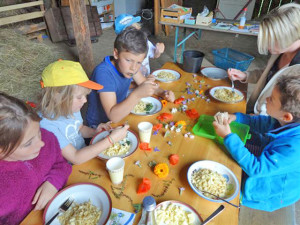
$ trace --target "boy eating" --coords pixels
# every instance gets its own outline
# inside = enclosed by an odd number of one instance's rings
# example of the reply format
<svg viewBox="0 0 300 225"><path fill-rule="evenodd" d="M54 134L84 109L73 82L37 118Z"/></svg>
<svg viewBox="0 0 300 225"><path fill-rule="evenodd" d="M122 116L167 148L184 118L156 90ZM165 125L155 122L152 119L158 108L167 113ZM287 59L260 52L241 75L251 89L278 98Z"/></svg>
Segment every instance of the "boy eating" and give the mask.
<svg viewBox="0 0 300 225"><path fill-rule="evenodd" d="M115 40L113 56L106 56L103 62L96 67L93 73L91 80L102 84L104 88L98 91L92 91L88 98L88 107L86 119L89 126L96 126L100 123L109 121L118 122L128 115L141 98L152 96L154 94L162 97L171 102L173 102L175 98L173 91L166 91L158 87L153 76L146 78L139 72L142 63L147 54L147 37L142 31L129 26L119 34ZM127 98L127 93L132 79L138 86Z"/></svg>
<svg viewBox="0 0 300 225"><path fill-rule="evenodd" d="M267 112L269 116L252 116L239 113L229 115L229 119L220 124L215 121L213 124L218 135L224 138L224 144L232 156L242 168L246 175L242 185L242 204L248 207L266 211L273 211L291 204L300 199L300 190L298 187L300 180L300 143L300 64L287 68L283 75L278 79L270 97L267 98ZM230 130L229 123L234 120L241 123L250 125L250 131L259 133L260 143L262 150L261 154L258 156L253 155L243 144L239 137Z"/></svg>

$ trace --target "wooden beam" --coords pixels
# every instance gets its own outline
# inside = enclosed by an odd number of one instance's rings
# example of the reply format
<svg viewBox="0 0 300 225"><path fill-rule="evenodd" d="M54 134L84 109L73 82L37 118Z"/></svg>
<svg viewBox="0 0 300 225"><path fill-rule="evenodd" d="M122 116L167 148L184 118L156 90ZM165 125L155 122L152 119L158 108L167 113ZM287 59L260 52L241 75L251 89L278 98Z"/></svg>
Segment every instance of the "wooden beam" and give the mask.
<svg viewBox="0 0 300 225"><path fill-rule="evenodd" d="M88 75L89 76L91 75L94 68L94 62L91 42L90 37L90 32L88 22L87 13L86 9L85 2L81 0L73 0L71 1L70 2L70 8L72 21L74 30L74 34L76 42L78 52L79 60L82 66Z"/></svg>
<svg viewBox="0 0 300 225"><path fill-rule="evenodd" d="M161 25L159 24L160 16L160 0L154 0L154 33L156 37L160 32L161 30Z"/></svg>
<svg viewBox="0 0 300 225"><path fill-rule="evenodd" d="M44 12L42 11L38 11L40 12L35 12L23 14L2 18L0 18L0 26L13 23L19 22L32 19L39 18L44 16Z"/></svg>
<svg viewBox="0 0 300 225"><path fill-rule="evenodd" d="M18 28L18 32L19 31L23 34L27 34L42 30L46 30L47 29L46 24L45 22L41 22L41 23L29 25L25 25L21 27Z"/></svg>
<svg viewBox="0 0 300 225"><path fill-rule="evenodd" d="M45 4L43 2L43 0L39 0L41 1L37 1L25 3L12 5L1 7L0 8L0 12L8 11L13 10L25 8L35 6L41 5Z"/></svg>

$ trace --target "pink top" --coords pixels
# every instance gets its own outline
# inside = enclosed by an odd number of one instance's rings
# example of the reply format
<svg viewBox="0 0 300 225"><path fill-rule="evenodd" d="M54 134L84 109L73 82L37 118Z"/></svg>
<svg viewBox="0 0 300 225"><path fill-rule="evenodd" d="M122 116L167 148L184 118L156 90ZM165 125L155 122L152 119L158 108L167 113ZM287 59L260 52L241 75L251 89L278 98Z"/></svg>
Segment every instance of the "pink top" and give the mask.
<svg viewBox="0 0 300 225"><path fill-rule="evenodd" d="M60 147L56 138L52 133L44 129L41 129L41 133L42 139L45 144L37 157L31 160L23 161L8 161L0 160L0 224L8 224L10 225L19 224L34 207L31 203L37 190L43 182L48 181L55 186L58 190L62 188L66 182L72 170L72 168L62 156Z"/></svg>

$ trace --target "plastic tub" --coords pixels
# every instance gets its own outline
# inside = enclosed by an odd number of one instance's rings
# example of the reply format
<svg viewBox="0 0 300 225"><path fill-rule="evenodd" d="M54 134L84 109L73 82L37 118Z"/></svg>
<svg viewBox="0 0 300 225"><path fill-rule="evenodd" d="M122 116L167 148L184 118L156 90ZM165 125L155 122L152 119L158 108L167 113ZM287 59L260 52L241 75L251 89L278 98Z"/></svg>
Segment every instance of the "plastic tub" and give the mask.
<svg viewBox="0 0 300 225"><path fill-rule="evenodd" d="M222 138L216 134L214 128L212 124L214 120L214 116L205 115L201 115L197 122L194 126L192 130L195 135L203 137L210 139L216 140L221 144L223 144L223 138ZM234 122L230 123L230 126L232 133L235 133L240 137L244 144L245 144L247 140L251 138L251 136L249 133L250 128L248 125L239 123L237 122Z"/></svg>
<svg viewBox="0 0 300 225"><path fill-rule="evenodd" d="M204 57L204 53L200 52L201 51L191 50L187 50L189 51L184 51L183 56L183 70L190 73L195 73L199 72L199 71L201 67L202 61Z"/></svg>
<svg viewBox="0 0 300 225"><path fill-rule="evenodd" d="M212 52L214 56L214 65L217 67L222 68L226 70L229 68L233 68L238 69L242 71L246 71L254 59L254 57L245 53L240 52L236 50L229 48L222 48L224 49L213 50Z"/></svg>

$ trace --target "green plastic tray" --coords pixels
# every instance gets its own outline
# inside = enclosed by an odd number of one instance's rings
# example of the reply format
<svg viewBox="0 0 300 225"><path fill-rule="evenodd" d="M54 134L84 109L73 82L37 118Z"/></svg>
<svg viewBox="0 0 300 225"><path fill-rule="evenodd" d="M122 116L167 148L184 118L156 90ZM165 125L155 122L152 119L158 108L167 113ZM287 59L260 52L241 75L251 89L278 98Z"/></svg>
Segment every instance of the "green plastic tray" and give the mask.
<svg viewBox="0 0 300 225"><path fill-rule="evenodd" d="M195 135L203 137L210 139L216 140L221 144L223 144L223 138L217 135L215 132L213 125L214 118L213 116L205 115L201 115L197 122L194 126L192 130ZM230 126L232 133L235 133L240 137L244 144L245 144L247 140L251 138L251 134L249 134L250 127L248 125L239 123L237 122L234 122L230 123Z"/></svg>

